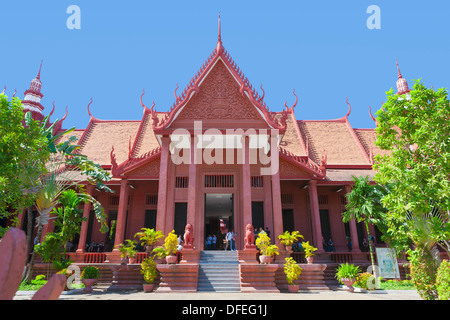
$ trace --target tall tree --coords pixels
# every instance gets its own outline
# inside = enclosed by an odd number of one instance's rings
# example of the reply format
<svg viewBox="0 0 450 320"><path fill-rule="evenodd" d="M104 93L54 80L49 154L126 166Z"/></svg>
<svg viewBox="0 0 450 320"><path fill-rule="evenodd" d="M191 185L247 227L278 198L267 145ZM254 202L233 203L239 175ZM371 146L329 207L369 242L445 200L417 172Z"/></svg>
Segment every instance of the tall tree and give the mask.
<svg viewBox="0 0 450 320"><path fill-rule="evenodd" d="M34 202L34 182L45 170L45 163L49 159L48 140L41 133L41 128L39 122L35 121L29 117L26 126L23 125L24 119L23 109L19 99L13 98L10 102L5 94L0 94L0 218L6 218L15 221L19 212Z"/></svg>
<svg viewBox="0 0 450 320"><path fill-rule="evenodd" d="M343 222L348 222L355 219L358 222L364 222L369 240L371 237L369 224L373 224L379 226L383 225L382 224L385 213L385 209L381 203L382 198L385 193L385 189L378 185L371 184L369 176L363 177L352 176L353 183L354 183L350 192L346 196L347 200L346 211L342 213L343 217ZM371 241L369 241L369 248L372 266L373 270L376 271Z"/></svg>
<svg viewBox="0 0 450 320"><path fill-rule="evenodd" d="M374 168L377 172L375 180L381 184L394 183L391 192L384 197L382 201L388 212L387 217L390 234L399 238L408 238L414 246L414 251L410 255L414 260L416 266L424 266L422 270L431 270L429 258L431 250L436 243L449 252L450 246L450 128L450 106L446 89L435 90L427 88L417 79L409 98L405 95L397 95L391 89L387 94L387 100L377 114L377 137L376 144L382 149L390 151L384 155L376 155ZM424 297L433 297L432 289L427 293L420 293Z"/></svg>
<svg viewBox="0 0 450 320"><path fill-rule="evenodd" d="M98 164L90 160L84 155L77 153L80 146L74 144L76 137L70 137L67 141L57 144L57 152L52 154L47 164L47 173L41 176L38 182L36 198L35 204L39 214L36 220L37 232L36 238L40 239L44 225L48 224L51 212L60 202L60 198L64 191L72 189L76 189L79 195L83 197L83 201L87 201L91 202L97 219L101 224L100 232L107 232L108 228L103 208L97 200L86 192L84 185L86 181L91 184L96 186L97 189L109 192L113 191L103 183L110 180L110 174L106 171ZM30 283L35 259L35 253L33 250L26 277L27 281Z"/></svg>

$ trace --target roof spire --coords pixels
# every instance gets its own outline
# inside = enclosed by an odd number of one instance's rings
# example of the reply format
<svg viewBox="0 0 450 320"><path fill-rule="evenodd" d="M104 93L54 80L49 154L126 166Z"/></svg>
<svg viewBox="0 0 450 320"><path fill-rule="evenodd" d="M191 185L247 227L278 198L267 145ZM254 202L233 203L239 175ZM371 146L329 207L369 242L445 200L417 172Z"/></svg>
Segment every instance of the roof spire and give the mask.
<svg viewBox="0 0 450 320"><path fill-rule="evenodd" d="M397 60L396 58L396 62L398 71L398 77L399 79L402 78L401 71L400 73L399 65Z"/></svg>
<svg viewBox="0 0 450 320"><path fill-rule="evenodd" d="M218 41L216 49L216 50L219 55L223 50L223 48L221 36L221 20L220 13L219 11L218 28Z"/></svg>
<svg viewBox="0 0 450 320"><path fill-rule="evenodd" d="M222 43L220 42L222 42L221 37L221 21L220 12L219 10L218 26L218 42Z"/></svg>
<svg viewBox="0 0 450 320"><path fill-rule="evenodd" d="M43 60L42 58L41 62L38 74L36 78L39 79L40 79L40 75L43 61Z"/></svg>

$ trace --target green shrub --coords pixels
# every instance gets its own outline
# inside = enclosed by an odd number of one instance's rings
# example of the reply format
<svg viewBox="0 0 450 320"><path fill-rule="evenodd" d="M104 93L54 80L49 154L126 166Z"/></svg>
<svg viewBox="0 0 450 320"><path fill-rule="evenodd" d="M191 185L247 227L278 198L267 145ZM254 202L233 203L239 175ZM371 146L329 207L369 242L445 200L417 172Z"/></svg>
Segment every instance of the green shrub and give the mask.
<svg viewBox="0 0 450 320"><path fill-rule="evenodd" d="M356 279L361 271L360 267L352 264L344 263L346 264L340 264L340 265L337 270L335 276L337 280L341 283L344 283L340 280L345 278L350 279L352 278Z"/></svg>
<svg viewBox="0 0 450 320"><path fill-rule="evenodd" d="M357 276L356 281L354 284L354 286L364 289L373 289L374 285L371 286L371 288L369 288L368 282L371 277L373 282L373 275L370 273L364 272L366 273L361 273Z"/></svg>
<svg viewBox="0 0 450 320"><path fill-rule="evenodd" d="M421 248L416 248L414 251L412 250L409 251L410 271L411 279L415 286L421 298L425 300L434 300L438 299L438 294L436 288L436 277L438 266L433 256L429 250L425 250Z"/></svg>
<svg viewBox="0 0 450 320"><path fill-rule="evenodd" d="M287 257L286 259L285 257L286 264L284 264L284 272L286 276L286 279L289 285L290 285L294 284L294 281L298 279L301 274L302 270L302 269L292 257Z"/></svg>
<svg viewBox="0 0 450 320"><path fill-rule="evenodd" d="M88 266L85 267L81 275L81 279L98 279L100 275L100 272L98 267L88 265Z"/></svg>
<svg viewBox="0 0 450 320"><path fill-rule="evenodd" d="M436 286L439 297L439 300L450 300L450 262L447 260L443 260L440 265L438 269L436 280Z"/></svg>

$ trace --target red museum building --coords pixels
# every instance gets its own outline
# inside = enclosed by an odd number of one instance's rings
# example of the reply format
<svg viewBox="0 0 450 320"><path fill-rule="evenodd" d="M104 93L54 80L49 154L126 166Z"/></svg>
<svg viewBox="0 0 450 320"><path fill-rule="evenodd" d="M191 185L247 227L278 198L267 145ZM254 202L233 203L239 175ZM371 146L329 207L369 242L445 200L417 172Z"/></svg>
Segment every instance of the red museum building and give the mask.
<svg viewBox="0 0 450 320"><path fill-rule="evenodd" d="M81 233L72 250L74 257L82 262L84 255L94 249L109 253L113 262L116 247L145 227L159 229L166 235L172 230L183 236L186 223L193 226L195 250L204 250L207 234L220 236L220 218L236 233L236 249L241 250L244 246L245 225L251 224L256 228L268 228L273 241L286 230L297 230L318 249L318 258L324 261L340 254L365 256L368 250L365 230L357 222L343 223L341 214L345 208L345 195L351 188L352 175L358 176L375 175L372 168L374 156L384 152L375 146L376 130L353 128L349 121L351 106L348 102L348 112L339 119L327 120L297 120L294 113L297 97L294 90L295 103L279 112L272 112L264 101L264 91L253 87L222 44L219 19L219 33L216 47L182 92L175 91L175 101L168 111L156 111L155 104L148 108L143 91L140 101L143 112L142 118L134 121L97 119L90 111L91 100L87 109L90 119L86 129L77 129L72 133L79 138L80 152L110 171L113 178L107 183L115 193L102 193L88 185L87 190L101 202L111 225L116 221L115 227L107 234L101 233L89 204L84 205L84 216L88 218L82 225ZM42 120L43 112L40 75L40 70L23 99L24 111L32 111L34 117ZM400 93L410 92L406 82L398 71L397 87ZM376 244L382 245L378 230L371 225ZM331 249L322 245L330 239L334 242ZM45 227L44 234L53 228L51 223Z"/></svg>

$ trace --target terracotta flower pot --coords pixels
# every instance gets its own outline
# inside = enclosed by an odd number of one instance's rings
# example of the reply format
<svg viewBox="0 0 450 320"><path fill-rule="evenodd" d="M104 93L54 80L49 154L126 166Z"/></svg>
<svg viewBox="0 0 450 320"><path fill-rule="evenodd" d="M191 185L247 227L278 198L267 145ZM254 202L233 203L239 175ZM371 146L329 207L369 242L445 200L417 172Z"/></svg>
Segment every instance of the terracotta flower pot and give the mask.
<svg viewBox="0 0 450 320"><path fill-rule="evenodd" d="M87 293L92 293L93 289L93 285L97 282L97 279L82 279L83 284L85 285L84 292Z"/></svg>
<svg viewBox="0 0 450 320"><path fill-rule="evenodd" d="M166 256L166 262L169 264L176 264L177 262L177 256Z"/></svg>
<svg viewBox="0 0 450 320"><path fill-rule="evenodd" d="M292 245L289 246L285 245L285 247L286 251L291 252L292 250Z"/></svg>
<svg viewBox="0 0 450 320"><path fill-rule="evenodd" d="M273 257L265 255L260 255L259 258L261 264L270 264L273 259Z"/></svg>
<svg viewBox="0 0 450 320"><path fill-rule="evenodd" d="M313 264L313 262L314 258L312 257L306 257L307 263L309 264Z"/></svg>
<svg viewBox="0 0 450 320"><path fill-rule="evenodd" d="M341 278L341 282L347 287L349 292L354 292L353 284L355 283L356 279L354 278Z"/></svg>
<svg viewBox="0 0 450 320"><path fill-rule="evenodd" d="M153 284L143 284L143 289L145 293L148 293L153 291L154 290L154 286L156 286L152 283Z"/></svg>
<svg viewBox="0 0 450 320"><path fill-rule="evenodd" d="M288 283L288 290L290 293L294 293L298 292L299 288L299 285L294 285L296 284L289 285Z"/></svg>
<svg viewBox="0 0 450 320"><path fill-rule="evenodd" d="M128 264L135 264L136 262L136 258L129 258L128 260Z"/></svg>

